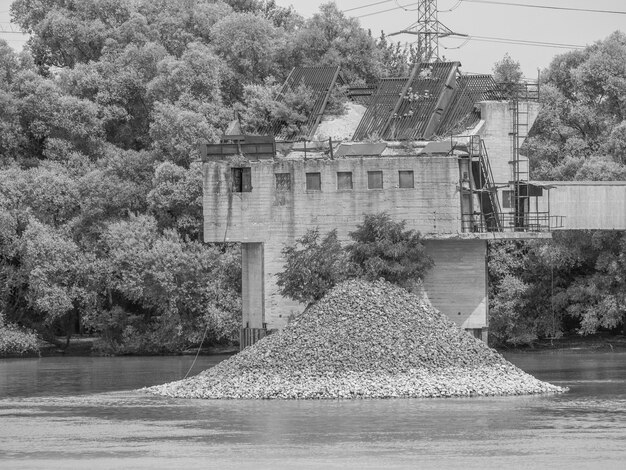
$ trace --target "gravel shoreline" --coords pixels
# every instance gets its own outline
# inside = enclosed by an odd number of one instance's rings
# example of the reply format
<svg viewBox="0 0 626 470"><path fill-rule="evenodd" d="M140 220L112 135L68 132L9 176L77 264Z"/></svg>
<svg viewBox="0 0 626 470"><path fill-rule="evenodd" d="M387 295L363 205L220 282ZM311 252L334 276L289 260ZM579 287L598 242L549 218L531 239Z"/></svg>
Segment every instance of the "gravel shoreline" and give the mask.
<svg viewBox="0 0 626 470"><path fill-rule="evenodd" d="M421 297L383 281L372 283L353 279L335 287L324 297L281 331L265 338L254 345L194 377L179 381L143 389L148 393L181 398L236 399L316 399L457 397L517 395L563 392L567 390L539 380L519 369L481 341L463 331Z"/></svg>

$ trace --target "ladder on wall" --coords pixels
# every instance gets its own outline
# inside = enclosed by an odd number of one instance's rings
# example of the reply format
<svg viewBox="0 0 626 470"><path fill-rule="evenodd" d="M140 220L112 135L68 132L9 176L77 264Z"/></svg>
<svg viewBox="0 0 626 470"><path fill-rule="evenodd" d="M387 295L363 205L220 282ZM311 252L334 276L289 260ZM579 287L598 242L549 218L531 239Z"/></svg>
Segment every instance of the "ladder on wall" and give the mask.
<svg viewBox="0 0 626 470"><path fill-rule="evenodd" d="M522 158L520 152L521 147L529 132L529 100L534 98L530 95L532 91L525 87L526 92L524 96L515 96L510 101L510 108L512 112L512 130L510 134L512 137L512 159L510 163L512 166L512 179L514 206L515 215L514 218L514 225L516 229L525 227L525 219L526 203L528 199L528 195L525 189L529 180L529 174L528 161Z"/></svg>
<svg viewBox="0 0 626 470"><path fill-rule="evenodd" d="M502 231L501 209L498 196L497 187L494 182L493 176L486 147L484 142L478 135L470 136L469 149L472 174L475 186L475 193L477 196L485 229L490 232Z"/></svg>

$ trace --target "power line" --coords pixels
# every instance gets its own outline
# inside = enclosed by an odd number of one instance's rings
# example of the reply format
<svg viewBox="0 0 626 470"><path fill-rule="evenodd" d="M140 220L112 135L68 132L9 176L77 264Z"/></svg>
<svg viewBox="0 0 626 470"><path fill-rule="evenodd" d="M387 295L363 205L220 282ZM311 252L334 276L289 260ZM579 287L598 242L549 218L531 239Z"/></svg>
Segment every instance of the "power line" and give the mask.
<svg viewBox="0 0 626 470"><path fill-rule="evenodd" d="M344 13L373 6L386 3L389 3L395 0L383 0L385 1L380 1L368 4L355 7L349 9L343 10Z"/></svg>
<svg viewBox="0 0 626 470"><path fill-rule="evenodd" d="M600 13L615 14L626 15L626 11L611 10L589 9L581 8L565 7L561 7L546 5L538 5L524 4L512 2L502 2L487 0L461 0L462 2L473 3L479 3L495 5L525 7L529 8L548 9L555 10L572 11L581 12Z"/></svg>
<svg viewBox="0 0 626 470"><path fill-rule="evenodd" d="M406 8L410 5L401 5L399 2L399 0L395 0L395 2L398 7L399 8L404 10L405 11L415 11L418 9L410 9Z"/></svg>
<svg viewBox="0 0 626 470"><path fill-rule="evenodd" d="M455 10L459 5L461 3L479 3L504 6L511 6L554 10L580 12L595 13L626 15L626 11L577 8L569 7L561 7L546 5L534 5L511 2L502 2L487 0L460 0L457 4L449 10L443 11L441 12L447 12ZM399 9L407 10L409 7L417 5L422 2L415 2L403 6L396 2L397 6L379 11L357 16L354 18L362 18L376 15ZM371 6L387 3L395 0L386 0L348 9L342 11L347 12Z"/></svg>
<svg viewBox="0 0 626 470"><path fill-rule="evenodd" d="M515 39L495 37L473 36L469 36L470 40L473 40L487 42L493 42L507 44L522 45L531 46L546 47L570 49L583 49L587 46L580 45L561 43L557 43L541 41L533 41L529 40Z"/></svg>
<svg viewBox="0 0 626 470"><path fill-rule="evenodd" d="M354 17L356 18L361 18L375 15L387 12L404 8L412 6L418 5L422 2L415 2L410 4L409 4L402 7L397 7L399 6L393 7L388 9L375 12Z"/></svg>

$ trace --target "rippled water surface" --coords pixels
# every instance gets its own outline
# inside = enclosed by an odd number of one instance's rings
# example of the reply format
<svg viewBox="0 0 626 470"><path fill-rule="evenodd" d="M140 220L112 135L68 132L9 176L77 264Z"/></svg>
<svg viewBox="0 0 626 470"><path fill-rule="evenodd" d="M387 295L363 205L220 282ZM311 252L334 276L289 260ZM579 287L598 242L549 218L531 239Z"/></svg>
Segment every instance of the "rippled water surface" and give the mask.
<svg viewBox="0 0 626 470"><path fill-rule="evenodd" d="M536 468L569 469L573 468L626 469L626 353L551 352L507 355L509 360L539 378L572 389L564 395L457 399L326 401L211 401L170 399L138 393L137 388L182 378L194 359L190 357L126 358L57 358L0 360L0 468L92 468L186 468L244 469L249 468L368 468ZM222 357L199 357L192 374L216 364Z"/></svg>

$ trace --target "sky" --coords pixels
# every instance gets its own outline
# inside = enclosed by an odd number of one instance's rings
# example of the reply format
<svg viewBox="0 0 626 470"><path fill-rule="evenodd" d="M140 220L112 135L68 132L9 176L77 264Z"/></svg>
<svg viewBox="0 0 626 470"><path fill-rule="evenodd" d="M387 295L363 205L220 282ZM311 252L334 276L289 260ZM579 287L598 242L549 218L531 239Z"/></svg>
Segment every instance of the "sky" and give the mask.
<svg viewBox="0 0 626 470"><path fill-rule="evenodd" d="M462 37L443 38L440 42L440 53L448 60L461 61L463 73L491 73L494 63L508 53L514 60L519 61L526 78L537 78L537 70L546 68L554 56L572 49L486 42L475 37L532 41L584 46L605 38L614 31L620 30L626 33L626 0L513 0L438 0L439 21L453 31L473 36L469 41ZM355 17L367 15L359 18L360 24L378 38L382 30L387 35L405 28L417 20L416 0L335 0L336 5L349 16ZM5 39L13 48L20 50L28 38L21 34L2 32L9 28L11 0L0 0L0 38ZM275 0L279 4L285 6L292 5L303 17L311 17L326 0ZM569 11L515 6L510 4L535 5L553 7L621 11L625 14ZM392 38L403 43L414 41L415 35L399 35Z"/></svg>

